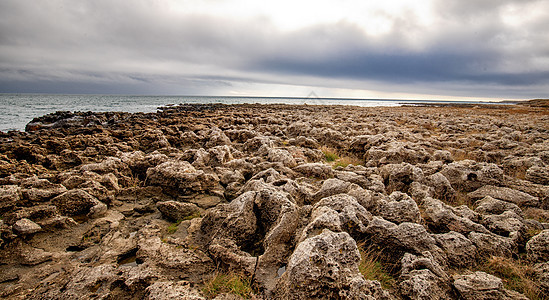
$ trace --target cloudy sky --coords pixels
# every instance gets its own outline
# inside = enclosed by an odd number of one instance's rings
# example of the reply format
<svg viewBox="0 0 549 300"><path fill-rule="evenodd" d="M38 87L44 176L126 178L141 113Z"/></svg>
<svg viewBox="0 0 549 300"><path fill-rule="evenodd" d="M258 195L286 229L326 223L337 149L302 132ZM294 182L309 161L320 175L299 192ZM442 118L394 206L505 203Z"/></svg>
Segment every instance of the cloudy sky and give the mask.
<svg viewBox="0 0 549 300"><path fill-rule="evenodd" d="M519 0L373 0L284 0L268 1L246 0L50 0L0 0L0 92L18 92L189 95L306 96L313 90L320 97L445 99L506 99L549 98L549 0Z"/></svg>

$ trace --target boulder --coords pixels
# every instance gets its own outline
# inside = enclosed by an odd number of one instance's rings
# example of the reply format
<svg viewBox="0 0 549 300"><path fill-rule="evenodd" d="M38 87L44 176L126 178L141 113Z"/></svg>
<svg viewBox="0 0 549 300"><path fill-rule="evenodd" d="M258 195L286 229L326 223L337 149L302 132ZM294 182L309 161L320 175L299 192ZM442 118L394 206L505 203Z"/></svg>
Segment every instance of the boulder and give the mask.
<svg viewBox="0 0 549 300"><path fill-rule="evenodd" d="M274 162L279 162L283 164L284 166L289 167L291 168L296 166L297 165L296 161L292 155L287 150L283 149L273 148L268 149L268 153L267 157L269 161Z"/></svg>
<svg viewBox="0 0 549 300"><path fill-rule="evenodd" d="M456 192L452 186L450 182L442 173L439 172L426 177L425 182L427 185L433 187L434 191L434 197L438 199L442 199L448 201L452 201L456 196Z"/></svg>
<svg viewBox="0 0 549 300"><path fill-rule="evenodd" d="M174 201L165 201L163 202L157 202L156 205L157 209L161 212L164 217L171 221L175 222L185 220L187 217L199 215L200 214L200 210L198 206L192 203L185 203Z"/></svg>
<svg viewBox="0 0 549 300"><path fill-rule="evenodd" d="M298 244L294 252L290 257L284 273L278 279L274 298L279 299L343 298L348 299L364 299L370 297L374 299L390 299L388 293L382 289L379 284L373 284L363 278L359 271L358 267L361 257L355 242L346 232L335 233L326 229L318 235L309 238Z"/></svg>
<svg viewBox="0 0 549 300"><path fill-rule="evenodd" d="M516 190L505 187L500 187L489 185L487 185L467 194L472 200L484 198L488 196L508 202L513 203L520 206L539 206L539 199L526 193Z"/></svg>
<svg viewBox="0 0 549 300"><path fill-rule="evenodd" d="M54 204L62 215L73 216L81 215L86 214L93 218L102 216L107 210L107 206L85 191L79 189L71 190L56 197L52 200L52 204Z"/></svg>
<svg viewBox="0 0 549 300"><path fill-rule="evenodd" d="M321 179L325 179L333 177L333 169L328 165L320 163L306 163L308 164L304 164L294 167L293 169L294 171L303 175L307 177L311 177Z"/></svg>
<svg viewBox="0 0 549 300"><path fill-rule="evenodd" d="M503 285L502 280L499 278L481 271L476 272L468 275L458 275L454 276L454 286L459 293L460 296L467 300L485 299L528 299L523 295L513 291L506 290Z"/></svg>
<svg viewBox="0 0 549 300"><path fill-rule="evenodd" d="M482 214L492 214L497 215L501 214L506 211L512 211L521 217L523 214L522 210L515 204L510 202L499 200L489 196L487 196L475 202L476 209L475 207L475 212Z"/></svg>
<svg viewBox="0 0 549 300"><path fill-rule="evenodd" d="M424 177L423 172L420 168L414 166L408 163L402 163L398 164L391 164L385 165L380 168L380 175L382 176L387 191L390 192L396 191L407 192L412 182L417 181L422 181Z"/></svg>
<svg viewBox="0 0 549 300"><path fill-rule="evenodd" d="M545 229L540 233L536 235L529 240L526 245L527 256L530 261L535 262L549 262L549 229Z"/></svg>
<svg viewBox="0 0 549 300"><path fill-rule="evenodd" d="M24 218L19 220L12 226L12 228L15 233L19 234L24 236L33 234L38 232L42 230L42 227L29 219Z"/></svg>
<svg viewBox="0 0 549 300"><path fill-rule="evenodd" d="M493 255L497 256L510 257L518 250L518 246L515 240L509 237L505 237L497 235L493 233L470 232L467 237L476 247L479 255L484 256L488 256Z"/></svg>
<svg viewBox="0 0 549 300"><path fill-rule="evenodd" d="M54 197L67 191L67 190L63 185L59 184L55 184L46 179L39 179L35 176L22 180L21 185L21 193L23 198L35 202L41 202L49 200Z"/></svg>
<svg viewBox="0 0 549 300"><path fill-rule="evenodd" d="M477 250L475 245L471 241L461 234L457 232L450 231L450 232L442 234L438 234L434 235L436 241L438 246L444 251L448 260L449 265L459 268L461 268L473 265L476 261L477 255Z"/></svg>
<svg viewBox="0 0 549 300"><path fill-rule="evenodd" d="M526 175L525 179L534 183L544 185L549 185L549 167L532 166L526 171Z"/></svg>
<svg viewBox="0 0 549 300"><path fill-rule="evenodd" d="M483 226L474 222L467 218L458 215L453 207L445 204L439 200L431 198L425 198L422 204L423 212L423 217L431 230L437 233L443 233L451 231L455 231L463 234L467 234L472 231L486 233L490 232Z"/></svg>
<svg viewBox="0 0 549 300"><path fill-rule="evenodd" d="M372 212L375 215L380 216L389 221L398 224L405 222L420 223L421 217L419 209L415 201L406 194L396 191L389 196L387 200L383 199L378 200Z"/></svg>
<svg viewBox="0 0 549 300"><path fill-rule="evenodd" d="M323 182L321 187L316 193L312 195L312 202L314 203L320 199L334 195L340 194L347 193L351 187L351 183L335 178L330 178Z"/></svg>

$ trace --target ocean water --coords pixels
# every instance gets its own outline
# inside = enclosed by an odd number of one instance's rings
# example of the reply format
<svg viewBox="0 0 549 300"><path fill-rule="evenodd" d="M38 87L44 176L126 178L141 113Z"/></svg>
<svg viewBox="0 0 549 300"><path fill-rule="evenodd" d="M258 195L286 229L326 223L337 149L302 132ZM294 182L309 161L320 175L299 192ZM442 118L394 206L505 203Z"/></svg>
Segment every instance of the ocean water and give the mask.
<svg viewBox="0 0 549 300"><path fill-rule="evenodd" d="M218 103L229 104L252 103L274 104L274 103L320 105L349 105L373 107L378 106L399 106L405 103L430 103L434 101L414 100L394 100L360 99L318 98L294 98L272 97L226 97L204 96L139 96L117 95L63 95L41 94L0 94L0 131L18 130L23 132L26 125L34 118L58 111L90 111L101 112L112 111L135 112L156 112L158 107L170 104L191 103ZM439 102L454 102L452 101L435 101ZM467 102L471 103L483 103L481 102Z"/></svg>

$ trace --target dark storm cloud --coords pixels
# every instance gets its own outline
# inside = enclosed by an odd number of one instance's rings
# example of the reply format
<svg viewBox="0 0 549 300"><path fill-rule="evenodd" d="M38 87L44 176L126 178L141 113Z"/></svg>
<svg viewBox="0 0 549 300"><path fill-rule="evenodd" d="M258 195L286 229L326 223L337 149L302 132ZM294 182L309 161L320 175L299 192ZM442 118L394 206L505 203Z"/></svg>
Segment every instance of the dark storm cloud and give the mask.
<svg viewBox="0 0 549 300"><path fill-rule="evenodd" d="M394 19L390 32L373 37L355 23L343 21L330 24L318 24L290 31L281 31L265 17L239 19L213 15L175 12L162 1L34 1L8 0L0 2L0 92L27 91L143 93L206 93L210 87L230 85L232 81L284 83L284 76L293 77L287 84L305 84L294 81L302 76L318 78L319 86L324 79L334 78L383 83L388 87L398 85L425 85L452 83L453 92L473 88L488 96L500 91L498 87L509 86L516 90L548 92L549 64L549 18L540 18L514 27L506 23L502 16L514 4L520 7L537 1L439 1L435 8L438 19L431 28L421 28L413 14Z"/></svg>

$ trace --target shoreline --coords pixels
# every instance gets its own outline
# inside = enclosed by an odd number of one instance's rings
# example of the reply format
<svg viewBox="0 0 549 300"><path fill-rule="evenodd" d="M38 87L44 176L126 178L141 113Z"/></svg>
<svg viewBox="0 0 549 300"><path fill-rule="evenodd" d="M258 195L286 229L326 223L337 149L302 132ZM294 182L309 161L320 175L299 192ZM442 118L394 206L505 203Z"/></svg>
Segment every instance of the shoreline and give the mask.
<svg viewBox="0 0 549 300"><path fill-rule="evenodd" d="M544 297L549 291L549 266L546 260L549 232L549 115L547 102L537 100L515 105L442 104L390 107L368 107L337 105L245 104L185 104L159 107L156 113L95 112L59 112L33 119L25 132L0 132L0 297L12 299L32 296L39 298L108 297L164 299L159 295L202 298L236 293L227 286L211 288L219 274L241 280L247 297L263 299L354 297L358 298L395 299L424 295L443 299L482 298L489 293L501 298ZM494 263L518 270L530 270L517 287L504 284L510 279L495 271Z"/></svg>

